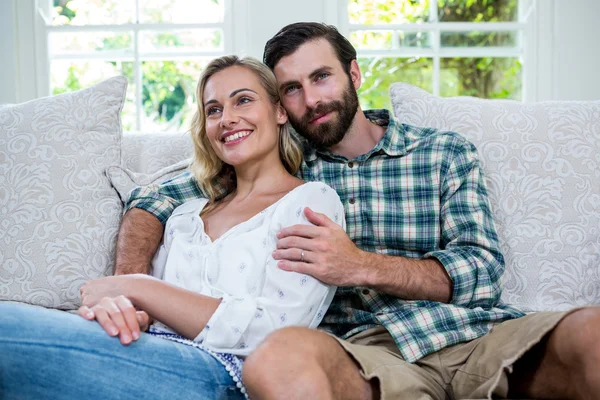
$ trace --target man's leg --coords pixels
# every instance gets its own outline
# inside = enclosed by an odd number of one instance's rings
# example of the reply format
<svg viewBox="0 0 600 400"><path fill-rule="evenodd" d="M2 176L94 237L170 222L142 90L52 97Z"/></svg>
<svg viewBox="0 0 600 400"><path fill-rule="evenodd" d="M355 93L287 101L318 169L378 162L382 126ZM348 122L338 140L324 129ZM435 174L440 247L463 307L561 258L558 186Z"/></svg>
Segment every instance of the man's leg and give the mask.
<svg viewBox="0 0 600 400"><path fill-rule="evenodd" d="M121 345L118 339L107 335L96 321L88 321L76 315L24 305L0 302L0 398L36 399L41 398L64 399L82 398L125 399L156 398L185 398L238 399L243 398L229 374L219 362L208 354L196 348L162 339L143 333L139 340L128 346Z"/></svg>
<svg viewBox="0 0 600 400"><path fill-rule="evenodd" d="M243 379L250 397L262 400L271 399L309 399L313 400L324 399L373 399L378 398L376 382L369 382L362 377L356 363L346 352L336 339L325 333L305 328L284 328L273 333L246 359L243 371Z"/></svg>
<svg viewBox="0 0 600 400"><path fill-rule="evenodd" d="M544 340L529 351L514 366L514 370L509 379L510 396L551 399L565 398L574 399L596 399L600 394L600 320L600 307L578 310L566 316Z"/></svg>
<svg viewBox="0 0 600 400"><path fill-rule="evenodd" d="M393 338L382 326L362 332L345 341L341 341L325 333L304 328L287 328L274 332L249 356L244 365L243 378L252 398L259 399L366 399L393 399L430 400L447 398L446 386L440 374L428 366L423 367L405 362L400 354Z"/></svg>

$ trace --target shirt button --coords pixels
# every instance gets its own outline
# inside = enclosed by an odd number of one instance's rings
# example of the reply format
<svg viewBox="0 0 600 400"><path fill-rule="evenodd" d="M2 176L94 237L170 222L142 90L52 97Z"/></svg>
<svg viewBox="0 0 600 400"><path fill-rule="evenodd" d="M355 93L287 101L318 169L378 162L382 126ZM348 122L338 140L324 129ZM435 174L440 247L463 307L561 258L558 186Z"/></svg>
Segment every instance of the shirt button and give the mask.
<svg viewBox="0 0 600 400"><path fill-rule="evenodd" d="M383 312L379 312L375 314L377 315L375 316L381 317L385 314Z"/></svg>
<svg viewBox="0 0 600 400"><path fill-rule="evenodd" d="M370 291L367 289L363 289L362 291L363 295L369 295Z"/></svg>
<svg viewBox="0 0 600 400"><path fill-rule="evenodd" d="M354 198L350 198L349 201L350 204L355 204L355 199Z"/></svg>
<svg viewBox="0 0 600 400"><path fill-rule="evenodd" d="M351 160L348 164L349 169L350 168L353 168L354 166L354 164Z"/></svg>

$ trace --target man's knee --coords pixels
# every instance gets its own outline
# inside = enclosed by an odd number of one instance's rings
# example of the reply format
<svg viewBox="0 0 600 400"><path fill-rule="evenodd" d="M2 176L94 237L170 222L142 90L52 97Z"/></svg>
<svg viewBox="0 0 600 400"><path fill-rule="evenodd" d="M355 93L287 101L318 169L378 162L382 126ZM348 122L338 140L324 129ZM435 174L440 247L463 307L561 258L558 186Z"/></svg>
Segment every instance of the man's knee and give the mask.
<svg viewBox="0 0 600 400"><path fill-rule="evenodd" d="M316 355L314 343L310 338L316 332L306 328L294 327L288 327L276 331L270 334L249 356L245 361L244 366L244 379L257 375L261 375L268 372L279 371L282 364L289 365L290 363L307 362Z"/></svg>
<svg viewBox="0 0 600 400"><path fill-rule="evenodd" d="M584 367L587 365L596 365L600 358L600 341L598 341L598 333L600 330L600 307L591 307L575 311L567 316L560 322L550 340L550 345L554 347L559 357L560 361L567 365Z"/></svg>

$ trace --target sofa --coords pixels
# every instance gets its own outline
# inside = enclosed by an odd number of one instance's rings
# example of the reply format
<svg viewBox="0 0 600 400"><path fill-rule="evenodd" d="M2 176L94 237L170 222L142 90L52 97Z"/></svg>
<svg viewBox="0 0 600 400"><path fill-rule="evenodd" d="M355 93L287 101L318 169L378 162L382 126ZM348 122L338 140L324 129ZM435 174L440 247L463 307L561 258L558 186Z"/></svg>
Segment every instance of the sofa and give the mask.
<svg viewBox="0 0 600 400"><path fill-rule="evenodd" d="M116 239L124 201L132 188L138 185L152 185L186 170L193 153L189 134L142 134L122 133L120 115L125 97L126 79L115 77L76 92L0 107L0 301L16 301L44 307L73 311L79 306L79 288L85 281L112 273ZM506 262L502 300L527 312L568 309L576 306L600 304L600 101L526 103L470 98L439 98L408 84L396 83L390 89L393 112L401 122L459 132L477 145L487 182L490 201Z"/></svg>

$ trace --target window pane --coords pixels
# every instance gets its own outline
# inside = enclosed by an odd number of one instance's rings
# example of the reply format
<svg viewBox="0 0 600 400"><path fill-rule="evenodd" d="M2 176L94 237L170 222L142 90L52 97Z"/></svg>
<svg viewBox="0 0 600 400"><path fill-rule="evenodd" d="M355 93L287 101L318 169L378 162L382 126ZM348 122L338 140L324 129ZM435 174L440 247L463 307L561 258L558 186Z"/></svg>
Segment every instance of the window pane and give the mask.
<svg viewBox="0 0 600 400"><path fill-rule="evenodd" d="M189 129L196 101L195 96L196 84L202 70L209 60L196 60L192 61L147 61L142 63L143 80L142 97L143 110L142 121L142 130L148 132L180 132Z"/></svg>
<svg viewBox="0 0 600 400"><path fill-rule="evenodd" d="M431 48L431 37L429 32L377 31L355 31L350 34L350 42L358 49L385 49L408 48Z"/></svg>
<svg viewBox="0 0 600 400"><path fill-rule="evenodd" d="M118 24L129 23L133 22L135 13L135 0L53 0L52 25L59 25Z"/></svg>
<svg viewBox="0 0 600 400"><path fill-rule="evenodd" d="M122 113L123 130L131 130L135 129L135 89L133 75L133 63L129 62L82 61L55 60L51 62L51 88L54 95L86 88L105 79L118 75L123 75L127 77L128 81L126 100Z"/></svg>
<svg viewBox="0 0 600 400"><path fill-rule="evenodd" d="M521 100L521 93L522 71L520 61L516 58L442 58L441 65L440 80L441 84L440 91L441 96L472 96L482 98L497 98Z"/></svg>
<svg viewBox="0 0 600 400"><path fill-rule="evenodd" d="M441 47L515 47L517 43L518 32L490 32L473 31L469 32L441 32Z"/></svg>
<svg viewBox="0 0 600 400"><path fill-rule="evenodd" d="M132 45L132 34L127 32L78 32L77 34L69 33L50 32L49 37L49 48L50 54L64 54L84 52L97 52L120 50L133 50Z"/></svg>
<svg viewBox="0 0 600 400"><path fill-rule="evenodd" d="M140 2L140 22L145 23L218 23L224 20L224 0L144 0Z"/></svg>
<svg viewBox="0 0 600 400"><path fill-rule="evenodd" d="M408 83L422 88L430 92L432 91L432 80L433 63L432 59L415 57L409 58L372 57L370 58L359 58L358 61L363 77L363 82L359 91L359 96L361 103L362 109L379 108L384 108L391 109L391 104L389 98L389 87L392 83L400 81Z"/></svg>
<svg viewBox="0 0 600 400"><path fill-rule="evenodd" d="M150 32L140 32L140 47L142 52L162 51L166 50L173 51L195 51L206 50L223 51L223 37L222 30L218 29L195 29L197 30Z"/></svg>
<svg viewBox="0 0 600 400"><path fill-rule="evenodd" d="M374 24L424 22L429 21L429 4L430 0L348 0L348 8L349 22L352 24Z"/></svg>
<svg viewBox="0 0 600 400"><path fill-rule="evenodd" d="M480 0L476 1L472 0L438 0L438 17L440 22L510 22L518 20L518 0Z"/></svg>

